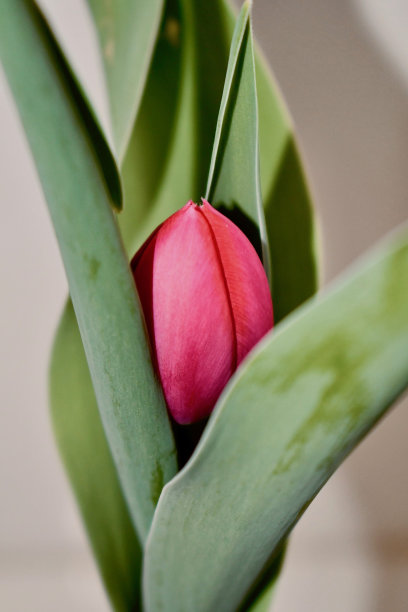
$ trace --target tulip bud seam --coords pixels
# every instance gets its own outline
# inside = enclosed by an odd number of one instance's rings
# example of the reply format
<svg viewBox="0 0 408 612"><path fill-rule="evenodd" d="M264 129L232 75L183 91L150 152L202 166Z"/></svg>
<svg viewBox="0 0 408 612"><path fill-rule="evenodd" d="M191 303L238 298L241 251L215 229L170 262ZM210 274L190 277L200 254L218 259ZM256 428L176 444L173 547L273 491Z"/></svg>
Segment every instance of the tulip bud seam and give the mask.
<svg viewBox="0 0 408 612"><path fill-rule="evenodd" d="M203 205L208 203L203 199L201 205L195 205L195 210L201 214L209 230L220 271L224 286L227 301L230 314L233 331L233 348L232 371L236 370L238 363L237 329L230 293L228 282L226 275L220 250L217 241L215 233L203 210Z"/></svg>

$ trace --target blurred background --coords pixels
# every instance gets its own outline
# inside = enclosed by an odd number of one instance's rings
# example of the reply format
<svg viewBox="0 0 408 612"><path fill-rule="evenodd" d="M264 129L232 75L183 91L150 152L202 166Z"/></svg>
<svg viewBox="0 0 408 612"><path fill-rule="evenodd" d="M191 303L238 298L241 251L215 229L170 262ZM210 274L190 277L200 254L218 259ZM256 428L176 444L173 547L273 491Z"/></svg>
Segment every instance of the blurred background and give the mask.
<svg viewBox="0 0 408 612"><path fill-rule="evenodd" d="M108 612L108 607L53 440L47 408L47 365L52 338L67 292L65 276L37 178L4 77L0 73L0 200L3 213L0 225L0 395L0 609L5 612L97 612ZM408 2L404 0L307 0L254 0L254 31L275 73L295 122L320 221L323 256L322 282L326 283L394 226L408 218ZM273 608L277 612L406 612L408 608L408 403L405 397L359 447L324 488L295 528ZM89 84L93 101L104 123L108 114L94 32L82 0L42 0L60 34L72 50L74 63Z"/></svg>

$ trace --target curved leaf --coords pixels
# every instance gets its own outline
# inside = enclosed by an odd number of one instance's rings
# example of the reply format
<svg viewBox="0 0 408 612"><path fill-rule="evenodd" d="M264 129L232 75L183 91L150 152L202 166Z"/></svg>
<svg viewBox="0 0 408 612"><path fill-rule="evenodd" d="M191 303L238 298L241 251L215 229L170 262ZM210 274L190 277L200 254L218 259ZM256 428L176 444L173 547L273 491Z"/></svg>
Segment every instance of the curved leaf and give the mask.
<svg viewBox="0 0 408 612"><path fill-rule="evenodd" d="M176 3L168 2L161 35L147 83L145 94L122 170L124 179L126 206L119 220L129 251L133 254L156 226L191 199L198 201L205 191L213 138L227 63L230 32L225 30L222 11L218 0L201 1L181 0ZM136 162L142 158L142 165Z"/></svg>
<svg viewBox="0 0 408 612"><path fill-rule="evenodd" d="M371 257L324 295L305 304L260 343L231 380L220 399L194 455L185 468L164 488L158 504L146 548L144 574L144 597L148 612L171 610L205 612L219 608L226 612L236 610L246 599L293 526L312 499L341 462L408 384L408 283L408 232L406 228L382 246Z"/></svg>
<svg viewBox="0 0 408 612"><path fill-rule="evenodd" d="M102 426L82 343L71 302L70 301L64 311L57 333L53 349L50 373L50 394L51 412L56 440L77 499L93 551L113 607L118 612L136 611L140 609L140 585L141 549L120 488L116 471Z"/></svg>
<svg viewBox="0 0 408 612"><path fill-rule="evenodd" d="M122 172L126 205L123 212L119 217L119 224L129 255L133 255L137 249L155 227L189 199L192 186L192 177L194 130L194 124L192 112L192 94L190 62L191 46L188 37L189 29L178 7L167 6L140 108L122 167Z"/></svg>
<svg viewBox="0 0 408 612"><path fill-rule="evenodd" d="M160 385L153 372L139 301L110 206L110 198L83 117L78 111L74 97L47 27L33 3L27 0L6 0L2 6L0 48L7 76L13 91L38 171L59 243L104 427L133 520L142 541L147 533L161 487L177 470L174 444Z"/></svg>
<svg viewBox="0 0 408 612"><path fill-rule="evenodd" d="M81 85L72 71L45 18L38 10L37 26L48 47L59 72L64 81L64 85L72 102L81 118L82 123L86 126L87 133L95 160L99 165L101 175L105 182L113 207L120 211L122 207L122 194L121 181L116 163L101 127ZM7 14L5 10L3 21L5 26ZM32 0L31 4L35 7L35 2ZM22 0L17 0L18 5Z"/></svg>
<svg viewBox="0 0 408 612"><path fill-rule="evenodd" d="M217 124L205 198L215 206L222 209L247 235L252 241L262 259L268 275L270 277L270 259L268 241L266 233L264 212L262 207L259 168L258 123L258 111L252 38L250 19L250 3L246 1L238 18L232 41L224 89Z"/></svg>
<svg viewBox="0 0 408 612"><path fill-rule="evenodd" d="M95 20L100 41L108 88L114 138L119 160L123 159L142 95L151 59L159 25L163 6L163 0L150 0L146 1L124 0L107 1L95 0L87 0Z"/></svg>

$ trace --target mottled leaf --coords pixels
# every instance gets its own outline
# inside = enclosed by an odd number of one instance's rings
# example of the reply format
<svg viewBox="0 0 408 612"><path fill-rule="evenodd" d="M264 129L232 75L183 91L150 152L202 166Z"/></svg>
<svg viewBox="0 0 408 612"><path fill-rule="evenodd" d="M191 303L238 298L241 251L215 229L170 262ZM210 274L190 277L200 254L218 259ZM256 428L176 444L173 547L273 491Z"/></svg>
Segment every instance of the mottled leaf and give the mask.
<svg viewBox="0 0 408 612"><path fill-rule="evenodd" d="M216 609L226 612L237 610L248 599L290 531L309 503L341 462L406 387L408 383L408 261L408 231L406 227L322 295L306 303L265 338L241 366L224 391L191 461L164 489L157 507L145 554L144 596L148 612L171 610L205 612Z"/></svg>

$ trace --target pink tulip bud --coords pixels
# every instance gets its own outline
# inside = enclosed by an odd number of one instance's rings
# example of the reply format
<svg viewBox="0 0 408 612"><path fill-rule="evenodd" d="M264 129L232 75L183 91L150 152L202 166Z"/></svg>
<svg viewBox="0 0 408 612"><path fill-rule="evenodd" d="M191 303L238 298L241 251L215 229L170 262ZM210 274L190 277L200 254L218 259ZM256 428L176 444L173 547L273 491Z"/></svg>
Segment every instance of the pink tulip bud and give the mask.
<svg viewBox="0 0 408 612"><path fill-rule="evenodd" d="M203 200L202 206L189 201L181 210L171 216L154 231L133 258L131 266L142 305L156 365L169 411L176 422L182 424L192 423L209 415L226 383L246 355L273 325L272 303L266 274L257 253L247 238L235 224Z"/></svg>

